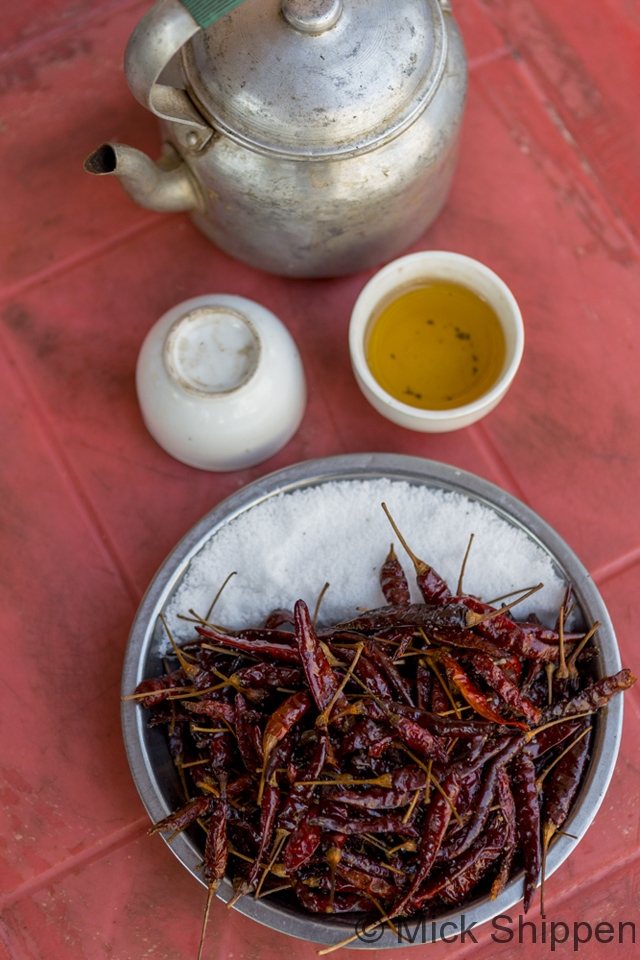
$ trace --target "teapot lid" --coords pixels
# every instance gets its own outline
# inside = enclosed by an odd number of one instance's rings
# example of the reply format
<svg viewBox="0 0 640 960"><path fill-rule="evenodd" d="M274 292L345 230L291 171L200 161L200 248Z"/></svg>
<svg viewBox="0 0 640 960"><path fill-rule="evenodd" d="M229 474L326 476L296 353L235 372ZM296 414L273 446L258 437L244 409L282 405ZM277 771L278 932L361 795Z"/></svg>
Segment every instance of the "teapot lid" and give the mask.
<svg viewBox="0 0 640 960"><path fill-rule="evenodd" d="M214 126L235 141L260 152L295 159L324 159L361 153L391 139L414 121L435 93L444 69L447 52L447 35L439 0L246 0L206 30L197 33L183 51L183 67L187 86L204 114L211 118Z"/></svg>

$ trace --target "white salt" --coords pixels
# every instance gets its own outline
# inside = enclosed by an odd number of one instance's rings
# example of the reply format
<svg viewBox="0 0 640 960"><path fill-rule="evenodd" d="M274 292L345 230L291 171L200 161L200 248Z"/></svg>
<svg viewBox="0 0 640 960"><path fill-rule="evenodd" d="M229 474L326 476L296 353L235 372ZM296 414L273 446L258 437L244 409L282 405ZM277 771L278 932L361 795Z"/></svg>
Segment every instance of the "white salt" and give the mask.
<svg viewBox="0 0 640 960"><path fill-rule="evenodd" d="M413 601L422 599L414 583L413 566L397 540L380 505L384 500L413 552L435 568L455 591L470 533L475 534L464 576L463 591L488 600L543 582L545 587L514 611L518 617L534 612L548 625L555 623L565 587L547 553L521 529L511 524L490 507L458 493L386 479L359 481L330 481L315 487L276 495L252 507L219 529L195 557L167 609L168 625L183 640L193 636L193 627L177 617L191 608L204 617L218 589L231 571L237 571L222 593L211 620L232 629L258 626L275 607L291 608L300 597L313 609L325 581L331 583L321 605L319 624L330 624L356 614L356 607L375 608L385 603L379 584L379 572L392 542L409 578Z"/></svg>

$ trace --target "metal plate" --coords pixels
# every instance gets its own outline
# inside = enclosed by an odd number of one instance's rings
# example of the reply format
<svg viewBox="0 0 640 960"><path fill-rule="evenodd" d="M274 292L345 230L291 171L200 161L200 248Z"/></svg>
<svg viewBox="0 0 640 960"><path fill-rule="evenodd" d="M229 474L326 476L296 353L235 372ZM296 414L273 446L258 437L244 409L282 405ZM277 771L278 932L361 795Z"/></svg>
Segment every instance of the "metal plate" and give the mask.
<svg viewBox="0 0 640 960"><path fill-rule="evenodd" d="M158 615L164 611L196 554L218 530L255 505L277 495L340 480L367 480L381 477L460 493L494 510L502 518L522 530L550 556L560 577L574 584L574 595L586 625L600 620L598 671L601 676L613 674L622 668L614 631L602 598L582 563L553 529L524 504L487 481L447 465L424 459L384 454L356 454L304 462L262 478L234 494L205 516L174 549L151 583L134 620L125 657L122 686L123 696L130 694L141 680L162 673L158 652ZM163 732L146 726L146 712L128 701L122 708L123 732L129 763L139 794L154 823L184 803ZM592 821L604 797L614 769L621 735L623 708L622 697L618 696L598 715L590 766L566 828L576 839L563 835L552 845L547 862L547 876L554 872L574 849ZM314 943L335 944L355 933L354 920L344 916L318 918L270 898L257 901L244 896L234 908L270 928ZM508 911L523 895L523 875L515 878L495 901L484 899L467 904L462 912L467 929ZM415 932L415 945L438 938L441 925L448 922L446 936L461 932L461 910L438 916L435 931L430 921L416 928L416 917L408 922L409 936ZM169 848L199 881L202 849L192 837L181 833ZM370 937L356 940L351 948L387 948L408 945L389 929L378 928ZM232 885L227 879L218 888L218 896L226 903L232 896Z"/></svg>

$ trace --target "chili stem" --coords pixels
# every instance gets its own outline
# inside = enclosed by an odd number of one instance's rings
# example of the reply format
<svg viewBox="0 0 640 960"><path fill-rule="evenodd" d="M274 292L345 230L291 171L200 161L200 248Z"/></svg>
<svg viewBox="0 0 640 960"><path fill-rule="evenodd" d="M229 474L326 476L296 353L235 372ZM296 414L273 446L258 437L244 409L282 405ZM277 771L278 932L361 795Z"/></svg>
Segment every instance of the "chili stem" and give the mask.
<svg viewBox="0 0 640 960"><path fill-rule="evenodd" d="M266 878L275 862L278 855L285 841L289 835L289 831L282 829L277 831L277 832L274 844L274 850L271 859L264 869L254 895L256 899L259 898L261 889Z"/></svg>
<svg viewBox="0 0 640 960"><path fill-rule="evenodd" d="M312 620L313 625L314 629L315 629L320 608L323 599L330 585L329 581L325 583L319 595L316 603Z"/></svg>
<svg viewBox="0 0 640 960"><path fill-rule="evenodd" d="M227 633L227 629L223 626L218 624L214 624L210 622L206 619L197 614L196 611L189 607L189 613L194 617L196 621L218 632Z"/></svg>
<svg viewBox="0 0 640 960"><path fill-rule="evenodd" d="M435 674L450 702L457 718L461 719L460 711L458 706L455 701L447 683L443 679L441 674L435 661L431 660L430 661L427 655L426 659L428 660L429 665Z"/></svg>
<svg viewBox="0 0 640 960"><path fill-rule="evenodd" d="M193 665L188 662L184 654L177 645L174 639L163 614L160 614L159 617L162 623L171 643L181 667L188 678L192 680L200 672L200 668Z"/></svg>
<svg viewBox="0 0 640 960"><path fill-rule="evenodd" d="M150 691L141 693L136 693L122 697L121 698L121 702L140 700L166 692L163 690L158 690L154 691ZM187 694L181 694L181 696L190 696L195 694L199 696L202 691L194 691L193 687L189 686L184 688L179 688L181 690L187 690L191 692ZM170 690L175 691L177 688L169 688ZM166 699L171 699L168 695ZM178 699L181 697L177 697L173 699Z"/></svg>
<svg viewBox="0 0 640 960"><path fill-rule="evenodd" d="M377 778L373 779L341 779L327 780L305 781L295 781L295 786L309 785L314 786L339 785L346 785L350 786L359 785L374 785L386 788L391 788L393 783L391 774L384 774Z"/></svg>
<svg viewBox="0 0 640 960"><path fill-rule="evenodd" d="M216 594L208 611L205 619L208 621L223 591L233 576L237 575L237 571L233 571L228 575L224 581Z"/></svg>
<svg viewBox="0 0 640 960"><path fill-rule="evenodd" d="M462 821L454 805L435 776L431 773L431 760L428 767L408 748L403 744L398 744L411 758L411 759L427 773L428 781L432 783L447 802L453 814L459 825L462 825Z"/></svg>
<svg viewBox="0 0 640 960"><path fill-rule="evenodd" d="M328 723L329 717L334 706L343 690L353 673L364 647L364 642L360 642L353 660L346 673L342 681L325 709L318 716L315 723L316 726L324 726Z"/></svg>
<svg viewBox="0 0 640 960"><path fill-rule="evenodd" d="M580 642L571 655L567 663L569 674L572 675L576 670L575 665L578 656L588 641L594 635L596 631L602 624L597 620L591 628Z"/></svg>
<svg viewBox="0 0 640 960"><path fill-rule="evenodd" d="M565 618L565 609L564 605L561 605L559 619L559 651L560 663L556 674L559 679L568 679L569 673L565 660L564 622Z"/></svg>
<svg viewBox="0 0 640 960"><path fill-rule="evenodd" d="M545 724L530 731L524 735L525 743L529 743L537 734L557 724L574 720L582 717L591 716L594 711L588 711L580 713L574 714L556 719Z"/></svg>
<svg viewBox="0 0 640 960"><path fill-rule="evenodd" d="M196 726L190 725L190 730L194 732L213 733L219 733L228 732L228 729L226 727L216 728L207 728Z"/></svg>
<svg viewBox="0 0 640 960"><path fill-rule="evenodd" d="M287 890L291 888L291 884L287 883L282 885L263 892L254 894L254 899L260 899L269 896L269 895Z"/></svg>
<svg viewBox="0 0 640 960"><path fill-rule="evenodd" d="M510 592L495 598L489 601L485 601L487 605L492 606L501 601L515 595L522 593L526 593L535 588L530 587L528 588L521 588L517 590L510 591Z"/></svg>
<svg viewBox="0 0 640 960"><path fill-rule="evenodd" d="M547 677L547 699L548 705L551 705L553 701L553 676L556 668L555 664L551 663L547 663L545 666L545 670Z"/></svg>
<svg viewBox="0 0 640 960"><path fill-rule="evenodd" d="M499 615L507 612L515 606L524 601L544 587L544 583L539 583L522 596L508 604L486 614L477 614L470 610L467 611L466 620L466 627L470 629Z"/></svg>
<svg viewBox="0 0 640 960"><path fill-rule="evenodd" d="M197 960L202 960L202 957L210 909L213 895L218 885L217 883L215 884L209 884L206 905L200 941L197 958Z"/></svg>
<svg viewBox="0 0 640 960"><path fill-rule="evenodd" d="M419 788L421 789L417 789L411 802L407 810L402 819L402 823L405 824L408 822L414 810L419 798L421 793L424 788Z"/></svg>
<svg viewBox="0 0 640 960"><path fill-rule="evenodd" d="M474 533L471 533L469 539L462 563L456 591L457 596L462 596L462 589L463 579L468 558L474 537Z"/></svg>
<svg viewBox="0 0 640 960"><path fill-rule="evenodd" d="M361 931L339 943L329 947L317 951L318 956L326 955L336 950L347 946L354 941L358 939L362 939L362 934L367 934L375 929L391 918L385 915L378 920L368 925Z"/></svg>
<svg viewBox="0 0 640 960"><path fill-rule="evenodd" d="M224 654L228 656L236 657L241 656L247 659L257 662L261 662L259 658L247 653L244 651L232 650L218 646L202 643L201 649Z"/></svg>
<svg viewBox="0 0 640 960"><path fill-rule="evenodd" d="M428 564L421 560L412 552L392 517L386 505L383 501L381 505L394 531L398 537L403 547L409 556L413 564L417 577L428 573L431 568Z"/></svg>

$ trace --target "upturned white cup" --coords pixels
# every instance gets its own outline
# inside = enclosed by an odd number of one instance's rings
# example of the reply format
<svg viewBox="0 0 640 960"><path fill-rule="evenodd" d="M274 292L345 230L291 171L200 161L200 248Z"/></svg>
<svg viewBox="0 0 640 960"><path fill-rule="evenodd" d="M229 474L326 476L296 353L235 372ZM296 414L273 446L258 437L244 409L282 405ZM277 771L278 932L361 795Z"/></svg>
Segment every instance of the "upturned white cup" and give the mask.
<svg viewBox="0 0 640 960"><path fill-rule="evenodd" d="M524 328L521 313L515 298L505 283L491 270L479 261L456 253L444 251L425 251L408 255L392 262L376 273L363 289L354 306L349 327L349 346L353 371L361 391L376 410L388 419L406 428L424 432L447 432L465 427L477 421L494 409L506 393L513 380L521 361L524 345ZM476 401L456 408L444 410L420 409L401 402L386 392L373 376L366 360L368 342L372 328L382 309L408 287L434 281L451 282L468 288L488 303L494 310L503 328L506 349L504 362L496 383Z"/></svg>
<svg viewBox="0 0 640 960"><path fill-rule="evenodd" d="M252 466L272 456L290 440L301 422L306 402L306 384L299 353L289 332L275 315L255 301L232 295L217 294L192 298L172 308L158 320L147 336L139 354L136 377L137 391L143 419L153 438L173 457L191 466L212 471L231 471Z"/></svg>

